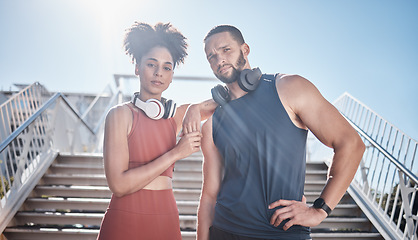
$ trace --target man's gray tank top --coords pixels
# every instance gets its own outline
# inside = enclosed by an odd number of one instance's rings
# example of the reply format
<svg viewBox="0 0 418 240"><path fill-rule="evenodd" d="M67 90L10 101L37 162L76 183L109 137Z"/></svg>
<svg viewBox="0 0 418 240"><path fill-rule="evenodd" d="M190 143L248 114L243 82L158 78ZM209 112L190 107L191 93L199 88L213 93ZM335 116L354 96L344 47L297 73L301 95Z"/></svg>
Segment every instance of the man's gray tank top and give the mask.
<svg viewBox="0 0 418 240"><path fill-rule="evenodd" d="M268 210L268 205L280 199L301 201L304 192L306 143L307 131L296 127L290 119L279 98L275 83L275 75L263 75L256 90L217 108L213 116L213 136L214 142L224 160L224 175L215 208L214 226L228 232L243 236L268 239L310 239L310 227L294 226L285 232L282 228L284 222L278 227L270 226L270 219L275 209Z"/></svg>

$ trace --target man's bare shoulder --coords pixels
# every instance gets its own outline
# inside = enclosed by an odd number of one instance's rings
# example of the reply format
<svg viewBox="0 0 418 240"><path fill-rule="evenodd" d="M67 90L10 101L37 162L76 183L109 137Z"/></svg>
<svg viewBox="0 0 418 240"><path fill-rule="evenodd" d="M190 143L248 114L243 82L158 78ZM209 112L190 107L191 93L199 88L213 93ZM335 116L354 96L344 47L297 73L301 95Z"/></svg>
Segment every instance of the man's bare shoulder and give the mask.
<svg viewBox="0 0 418 240"><path fill-rule="evenodd" d="M320 102L318 99L322 99L321 95L318 90L310 81L303 77L295 74L291 75L287 74L283 74L276 77L276 88L281 101L287 112L290 118L291 118L295 125L301 128L305 128L306 124L302 120L300 116L303 112L308 110L312 104Z"/></svg>
<svg viewBox="0 0 418 240"><path fill-rule="evenodd" d="M307 79L299 75L295 74L281 74L276 77L276 86L278 93L284 97L302 97L303 95L313 91L317 91L317 90L313 83L311 82Z"/></svg>
<svg viewBox="0 0 418 240"><path fill-rule="evenodd" d="M304 85L308 85L313 84L305 78L299 75L295 74L278 74L276 77L276 86L280 87L293 88L298 88L306 86Z"/></svg>

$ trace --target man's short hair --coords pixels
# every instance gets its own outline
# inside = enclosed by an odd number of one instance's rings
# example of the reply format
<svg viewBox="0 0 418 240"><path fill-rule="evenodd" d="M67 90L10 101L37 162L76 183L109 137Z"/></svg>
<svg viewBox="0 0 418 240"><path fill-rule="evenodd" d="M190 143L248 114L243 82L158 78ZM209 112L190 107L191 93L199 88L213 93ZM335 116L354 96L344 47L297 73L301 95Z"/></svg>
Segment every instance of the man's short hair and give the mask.
<svg viewBox="0 0 418 240"><path fill-rule="evenodd" d="M215 34L225 32L229 32L235 41L236 40L241 46L244 42L245 44L245 41L240 30L237 28L233 26L229 25L219 25L217 26L216 26L209 31L204 39L204 42L210 37Z"/></svg>

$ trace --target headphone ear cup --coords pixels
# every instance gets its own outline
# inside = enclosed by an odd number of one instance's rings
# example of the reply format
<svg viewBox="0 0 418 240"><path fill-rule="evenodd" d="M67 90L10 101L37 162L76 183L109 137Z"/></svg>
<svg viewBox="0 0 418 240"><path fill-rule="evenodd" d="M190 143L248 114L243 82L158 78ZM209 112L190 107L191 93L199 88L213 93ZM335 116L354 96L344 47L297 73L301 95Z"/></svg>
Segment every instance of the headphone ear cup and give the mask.
<svg viewBox="0 0 418 240"><path fill-rule="evenodd" d="M163 104L159 101L155 99L150 99L146 101L146 107L144 111L148 117L149 117L152 119L157 120L161 118L164 114L164 108Z"/></svg>
<svg viewBox="0 0 418 240"><path fill-rule="evenodd" d="M162 116L164 119L168 119L169 118L174 117L174 116L176 112L176 102L175 104L172 100L168 100L163 102L165 111L164 110L164 115Z"/></svg>
<svg viewBox="0 0 418 240"><path fill-rule="evenodd" d="M228 92L227 88L221 85L217 85L211 89L212 97L216 103L217 103L221 106L223 106L227 104L231 99L231 98Z"/></svg>
<svg viewBox="0 0 418 240"><path fill-rule="evenodd" d="M262 75L261 71L259 68L258 68L251 69L245 69L241 72L240 77L238 83L241 89L247 92L253 91L257 88L260 81L260 79Z"/></svg>

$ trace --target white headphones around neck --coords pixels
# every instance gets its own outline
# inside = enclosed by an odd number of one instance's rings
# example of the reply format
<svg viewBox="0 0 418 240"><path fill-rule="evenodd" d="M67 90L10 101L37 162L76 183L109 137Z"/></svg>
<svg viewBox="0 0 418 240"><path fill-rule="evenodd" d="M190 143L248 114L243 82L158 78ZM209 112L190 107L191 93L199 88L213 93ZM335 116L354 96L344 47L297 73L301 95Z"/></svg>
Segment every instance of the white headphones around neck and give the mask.
<svg viewBox="0 0 418 240"><path fill-rule="evenodd" d="M156 120L163 118L166 119L170 118L174 116L176 112L176 104L172 100L168 100L168 102L165 98L161 98L161 101L160 101L156 99L149 99L145 102L139 99L139 92L135 92L133 96L131 101L135 106L144 111L145 114L150 118Z"/></svg>

